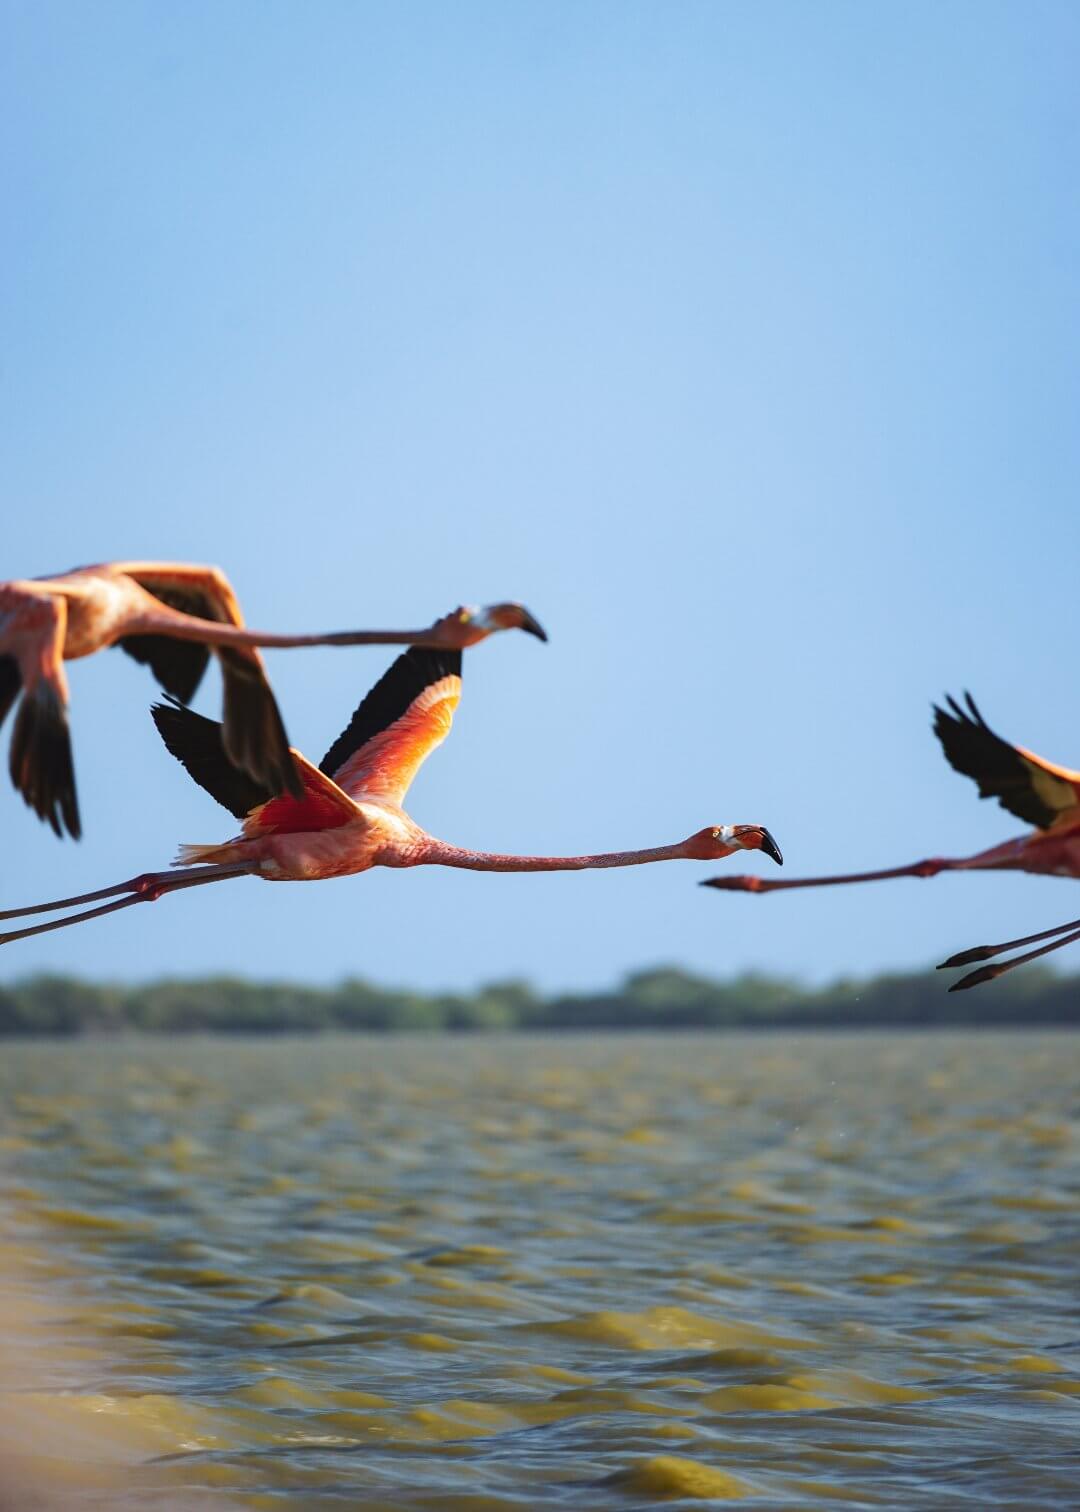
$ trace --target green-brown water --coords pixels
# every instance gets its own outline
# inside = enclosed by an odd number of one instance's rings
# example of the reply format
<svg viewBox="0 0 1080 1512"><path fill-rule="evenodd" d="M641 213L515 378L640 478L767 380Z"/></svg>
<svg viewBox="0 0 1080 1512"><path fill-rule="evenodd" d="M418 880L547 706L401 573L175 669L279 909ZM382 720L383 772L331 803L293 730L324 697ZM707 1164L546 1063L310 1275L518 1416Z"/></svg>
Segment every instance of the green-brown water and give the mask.
<svg viewBox="0 0 1080 1512"><path fill-rule="evenodd" d="M67 1480L63 1506L450 1509L613 1508L730 1500L748 1507L1059 1508L1080 1501L1080 1036L958 1035L401 1040L111 1041L9 1045L0 1068L0 1201L4 1206L10 1348L1 1415L32 1473ZM101 1488L108 1463L122 1467L124 1491Z"/></svg>

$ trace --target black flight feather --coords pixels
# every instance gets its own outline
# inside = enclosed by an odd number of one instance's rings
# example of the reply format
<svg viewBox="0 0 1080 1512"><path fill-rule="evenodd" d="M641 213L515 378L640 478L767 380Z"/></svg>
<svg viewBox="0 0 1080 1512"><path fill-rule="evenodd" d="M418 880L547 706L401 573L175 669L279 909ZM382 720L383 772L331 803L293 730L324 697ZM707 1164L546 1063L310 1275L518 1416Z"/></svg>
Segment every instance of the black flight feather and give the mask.
<svg viewBox="0 0 1080 1512"><path fill-rule="evenodd" d="M267 786L275 795L286 792L298 798L304 794L303 784L289 750L289 742L275 697L260 662L251 655L232 648L219 648L218 655L221 663L224 686L224 742L227 755L258 784Z"/></svg>
<svg viewBox="0 0 1080 1512"><path fill-rule="evenodd" d="M36 814L48 823L60 839L66 831L75 839L82 837L69 730L66 712L55 689L50 683L40 682L31 695L23 697L16 716L9 757L9 769L13 784Z"/></svg>
<svg viewBox="0 0 1080 1512"><path fill-rule="evenodd" d="M152 674L164 690L183 703L188 703L194 695L205 672L210 658L210 649L202 643L175 639L164 635L126 635L116 643L136 661L149 666ZM171 609L203 619L222 623L223 617L218 606L210 597L195 590L171 587L165 588L145 588L155 598Z"/></svg>
<svg viewBox="0 0 1080 1512"><path fill-rule="evenodd" d="M950 712L934 705L934 730L942 745L946 758L956 771L976 780L981 798L997 798L1002 807L1031 825L1046 829L1056 820L1059 811L1044 801L1033 788L1031 767L1016 749L989 728L968 692L966 711L950 696L946 699Z"/></svg>
<svg viewBox="0 0 1080 1512"><path fill-rule="evenodd" d="M427 688L449 676L461 676L462 660L461 650L412 647L397 659L366 696L353 715L347 727L332 745L320 763L320 771L331 777L370 740L400 719L419 695Z"/></svg>
<svg viewBox="0 0 1080 1512"><path fill-rule="evenodd" d="M151 714L166 748L183 765L195 782L237 818L243 819L251 810L275 796L274 791L258 783L231 763L225 751L222 725L185 707L177 701L154 704Z"/></svg>
<svg viewBox="0 0 1080 1512"><path fill-rule="evenodd" d="M1 726L19 694L21 687L21 676L18 664L12 655L0 655L0 726Z"/></svg>

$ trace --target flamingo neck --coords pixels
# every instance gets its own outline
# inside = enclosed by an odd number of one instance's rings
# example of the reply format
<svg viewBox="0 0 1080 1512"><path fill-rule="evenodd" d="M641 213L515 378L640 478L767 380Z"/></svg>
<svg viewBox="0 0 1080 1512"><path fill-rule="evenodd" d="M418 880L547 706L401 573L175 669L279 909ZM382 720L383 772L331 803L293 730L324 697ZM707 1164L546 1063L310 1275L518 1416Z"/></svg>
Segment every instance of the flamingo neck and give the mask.
<svg viewBox="0 0 1080 1512"><path fill-rule="evenodd" d="M535 872L610 868L631 866L667 860L688 859L685 842L641 850L560 857L552 856L514 855L477 851L451 845L435 839L429 839L420 864L433 864L480 871L505 872Z"/></svg>
<svg viewBox="0 0 1080 1512"><path fill-rule="evenodd" d="M174 639L197 641L207 645L242 648L277 648L281 649L327 645L409 645L431 643L432 631L352 631L294 635L270 632L205 620L164 608L160 610L156 608L151 614L144 616L145 626L125 633L164 633Z"/></svg>

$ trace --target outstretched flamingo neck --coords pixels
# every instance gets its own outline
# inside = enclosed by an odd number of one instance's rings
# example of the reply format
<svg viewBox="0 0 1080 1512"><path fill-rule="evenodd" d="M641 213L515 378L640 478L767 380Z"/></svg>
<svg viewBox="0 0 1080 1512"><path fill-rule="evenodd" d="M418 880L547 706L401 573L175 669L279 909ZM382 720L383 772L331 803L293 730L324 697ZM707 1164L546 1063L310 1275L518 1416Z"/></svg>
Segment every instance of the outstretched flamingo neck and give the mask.
<svg viewBox="0 0 1080 1512"><path fill-rule="evenodd" d="M270 632L206 620L156 604L141 616L136 628L125 627L125 633L151 633L166 634L172 639L194 641L213 646L251 649L264 648L282 649L334 645L411 645L431 643L434 630L398 631L350 631L293 635Z"/></svg>
<svg viewBox="0 0 1080 1512"><path fill-rule="evenodd" d="M433 864L480 871L503 872L531 872L615 868L668 860L691 859L686 842L641 850L560 857L500 854L466 849L429 837L415 864Z"/></svg>

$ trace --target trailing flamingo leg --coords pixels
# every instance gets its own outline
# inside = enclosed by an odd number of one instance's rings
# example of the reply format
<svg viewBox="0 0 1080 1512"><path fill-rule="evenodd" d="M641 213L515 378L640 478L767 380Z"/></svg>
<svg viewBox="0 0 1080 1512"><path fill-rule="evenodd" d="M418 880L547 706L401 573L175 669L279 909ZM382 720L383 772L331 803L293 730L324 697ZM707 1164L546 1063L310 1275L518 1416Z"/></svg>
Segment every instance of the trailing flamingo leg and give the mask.
<svg viewBox="0 0 1080 1512"><path fill-rule="evenodd" d="M1014 940L1001 940L1000 945L976 945L970 950L957 951L956 956L950 956L938 966L938 971L945 971L952 966L972 966L979 960L989 960L1007 950L1016 950L1023 945L1033 945L1040 940L1053 939L1054 934L1070 934L1075 930L1080 930L1080 919L1072 919L1066 924L1055 924L1053 930L1039 930L1039 934L1023 934ZM1050 945L1047 950L1057 950L1057 945ZM1038 951L1040 957L1045 951Z"/></svg>
<svg viewBox="0 0 1080 1512"><path fill-rule="evenodd" d="M1054 936L1070 933L1080 929L1080 918L1068 923L1039 932L994 945L975 947L951 956L937 968L944 969L963 966L990 959L995 956L1009 950L1048 939Z"/></svg>
<svg viewBox="0 0 1080 1512"><path fill-rule="evenodd" d="M0 913L3 919L51 911L120 894L131 894L116 901L65 918L0 934L0 944L46 932L107 914L138 903L152 902L169 892L250 873L250 869L243 863L215 866L198 866L179 871L147 873L115 886L45 904Z"/></svg>
<svg viewBox="0 0 1080 1512"><path fill-rule="evenodd" d="M189 873L175 868L167 870L143 873L123 882L94 891L32 906L0 911L0 920L24 916L36 913L54 911L127 893L139 893L149 891L166 883L175 882ZM214 867L214 872L221 873L242 869L238 864L230 867ZM189 869L190 873L206 874L211 868L201 866Z"/></svg>
<svg viewBox="0 0 1080 1512"><path fill-rule="evenodd" d="M1074 929L1072 933L1067 933L1047 944L1006 961L983 967L967 975L949 987L950 992L971 988L999 977L1016 967L1036 959L1065 946L1080 940L1080 929ZM1044 938L1046 934L1053 934L1057 931L1047 931L1042 934L1028 937L1032 939ZM964 953L976 959L981 958L973 952ZM958 965L961 958L952 958ZM998 946L999 951L1009 946ZM1024 943L1017 940L1011 944ZM986 951L992 948L982 947Z"/></svg>
<svg viewBox="0 0 1080 1512"><path fill-rule="evenodd" d="M757 893L768 893L773 891L887 880L902 877L932 877L945 870L955 869L965 863L943 858L929 858L905 866L871 872L832 875L797 879L777 880L744 874L706 879L700 885L722 890Z"/></svg>
<svg viewBox="0 0 1080 1512"><path fill-rule="evenodd" d="M137 891L142 887L149 887L155 882L176 874L168 872L142 874L123 883L86 893L27 907L0 911L0 920L57 910L120 895L124 893Z"/></svg>

